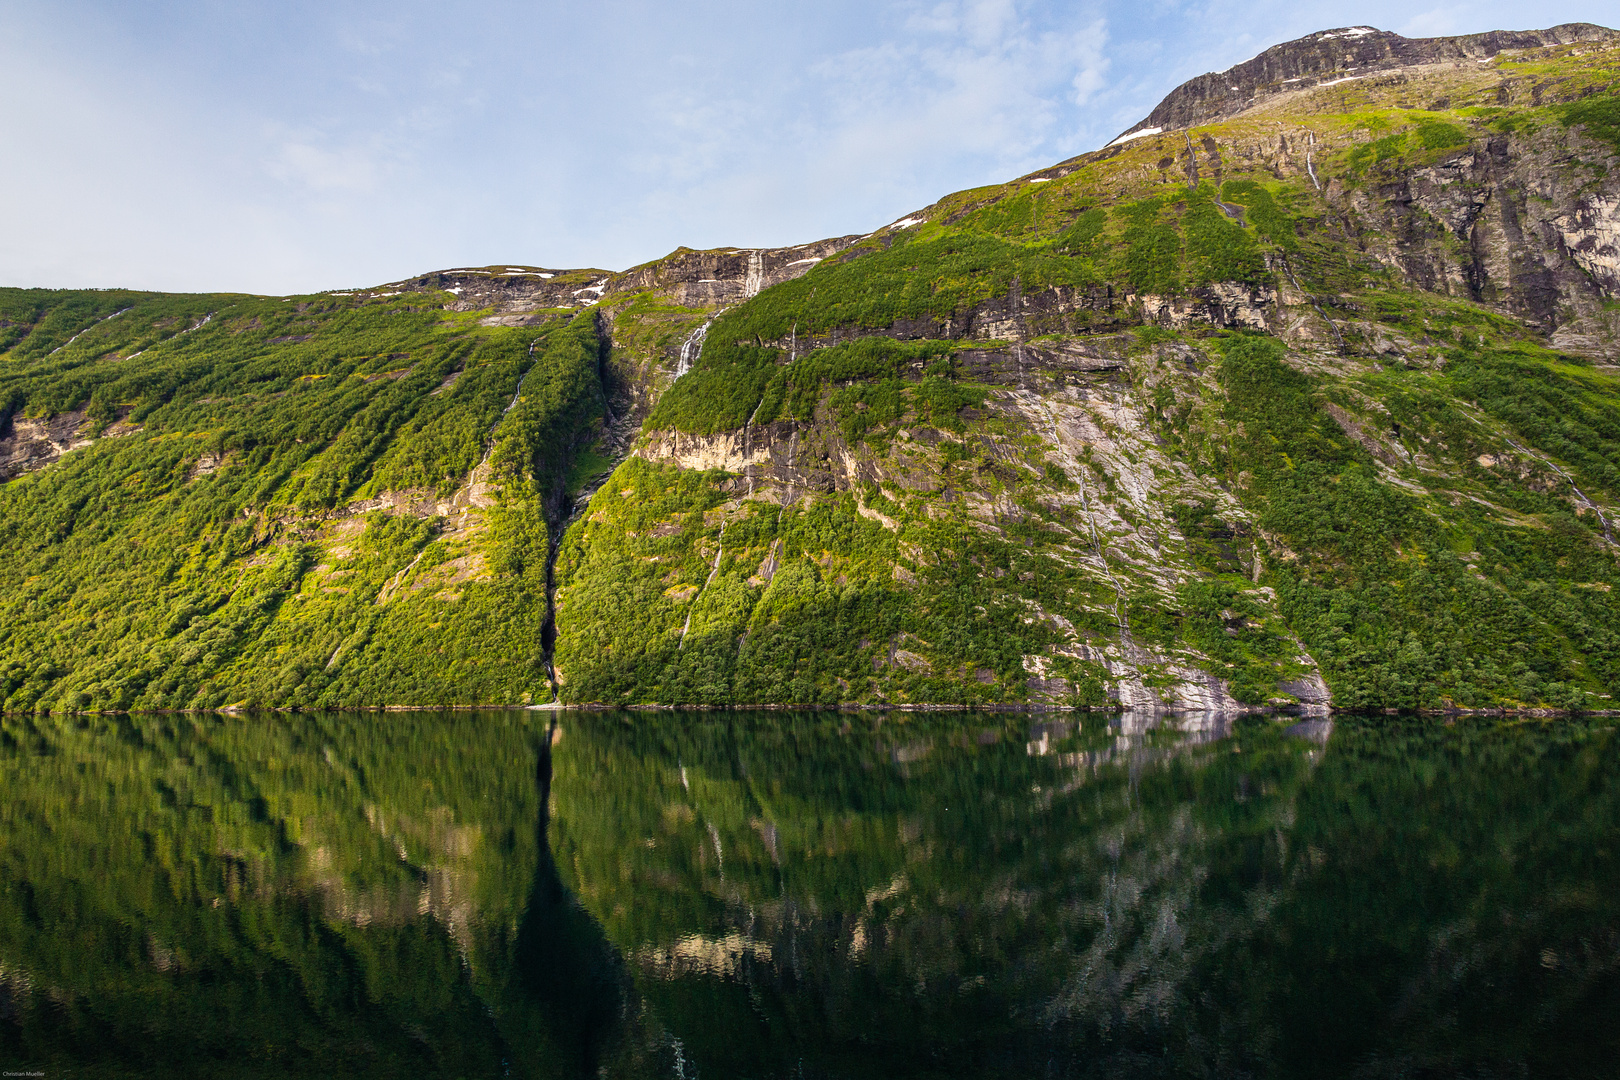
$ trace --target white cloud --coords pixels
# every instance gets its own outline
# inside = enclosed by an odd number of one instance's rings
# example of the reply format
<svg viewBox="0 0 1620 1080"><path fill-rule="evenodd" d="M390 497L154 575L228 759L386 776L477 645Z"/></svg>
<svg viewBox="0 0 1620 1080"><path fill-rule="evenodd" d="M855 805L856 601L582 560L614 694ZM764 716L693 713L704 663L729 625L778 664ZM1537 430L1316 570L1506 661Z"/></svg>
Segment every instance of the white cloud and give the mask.
<svg viewBox="0 0 1620 1080"><path fill-rule="evenodd" d="M846 51L812 68L834 121L826 130L833 143L851 153L882 153L874 167L906 169L923 164L917 155L947 152L985 155L997 163L1021 161L1053 137L1065 104L1083 105L1103 86L1108 64L1104 52L1109 34L1101 18L1073 28L1035 30L1011 0L957 0L914 11L905 23L908 35L876 46Z"/></svg>

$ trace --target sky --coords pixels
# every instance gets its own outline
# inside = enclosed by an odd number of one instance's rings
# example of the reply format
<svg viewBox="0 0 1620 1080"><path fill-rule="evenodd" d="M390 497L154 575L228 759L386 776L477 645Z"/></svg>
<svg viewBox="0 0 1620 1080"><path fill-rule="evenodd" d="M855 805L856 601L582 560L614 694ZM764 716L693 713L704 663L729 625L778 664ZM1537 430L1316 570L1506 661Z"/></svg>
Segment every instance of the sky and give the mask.
<svg viewBox="0 0 1620 1080"><path fill-rule="evenodd" d="M1323 29L1364 24L1415 36L1543 27L1576 20L1620 25L1612 0L1332 2L1320 0L925 0L717 1L414 0L0 0L0 287L108 287L282 294L374 285L437 269L498 263L621 270L685 247L778 246L875 229L956 190L1002 181L1109 143L1184 79L1239 62L1274 44Z"/></svg>

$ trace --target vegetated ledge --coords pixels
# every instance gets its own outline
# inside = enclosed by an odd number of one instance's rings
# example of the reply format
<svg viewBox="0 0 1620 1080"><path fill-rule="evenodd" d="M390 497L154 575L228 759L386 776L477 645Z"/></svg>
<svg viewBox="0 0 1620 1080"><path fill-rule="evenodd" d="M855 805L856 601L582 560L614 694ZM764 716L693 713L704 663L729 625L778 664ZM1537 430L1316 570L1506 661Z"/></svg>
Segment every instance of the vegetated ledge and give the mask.
<svg viewBox="0 0 1620 1080"><path fill-rule="evenodd" d="M514 707L532 711L610 712L615 711L659 712L816 711L849 713L872 712L896 712L1090 713L1109 714L1150 712L1168 716L1186 715L1303 717L1396 715L1510 717L1532 718L1620 716L1620 709L1578 710L1533 707L1336 709L1330 705L1297 703L1251 706L1212 710L1165 706L1160 707L1112 705L1096 706L1037 703L936 704L930 703L878 704L841 703L833 706L797 705L721 705L705 704L683 705L649 703L612 706L598 703L564 704L556 702Z"/></svg>
<svg viewBox="0 0 1620 1080"><path fill-rule="evenodd" d="M1211 710L1176 707L1066 705L1046 703L913 703L879 704L843 703L827 706L797 704L737 705L644 703L624 705L549 702L536 704L478 704L295 706L230 706L196 709L48 710L40 713L0 710L0 716L27 716L212 715L237 716L255 712L300 713L329 712L357 713L380 712L465 712L483 710L552 712L833 712L846 713L913 712L932 713L959 712L1016 714L1091 713L1102 715L1149 712L1163 716L1211 716L1298 717L1419 715L1433 717L1510 717L1526 719L1593 717L1620 717L1620 708L1585 710L1536 707L1338 709L1326 704L1274 704Z"/></svg>

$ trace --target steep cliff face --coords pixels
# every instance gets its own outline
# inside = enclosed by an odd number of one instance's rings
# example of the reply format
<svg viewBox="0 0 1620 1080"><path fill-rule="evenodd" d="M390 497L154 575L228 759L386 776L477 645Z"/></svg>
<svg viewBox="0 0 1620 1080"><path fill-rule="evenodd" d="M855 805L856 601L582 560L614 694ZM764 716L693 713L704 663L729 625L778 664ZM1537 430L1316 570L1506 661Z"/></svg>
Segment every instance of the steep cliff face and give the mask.
<svg viewBox="0 0 1620 1080"><path fill-rule="evenodd" d="M1112 145L1002 185L954 194L873 232L780 249L685 250L625 272L509 265L448 270L353 293L287 299L9 291L0 297L0 462L5 581L0 682L10 708L541 701L682 704L944 704L1603 708L1620 688L1615 505L1620 493L1620 95L1620 37L1600 27L1576 26L1419 41L1365 28L1325 31L1185 85Z"/></svg>
<svg viewBox="0 0 1620 1080"><path fill-rule="evenodd" d="M1364 25L1324 31L1273 47L1229 69L1196 77L1169 94L1143 121L1124 132L1119 141L1152 128L1163 132L1235 117L1281 95L1323 84L1334 85L1398 70L1404 77L1423 67L1442 68L1462 63L1489 61L1502 54L1585 42L1604 48L1618 40L1615 31L1587 23L1571 23L1536 31L1500 31L1453 37L1412 39Z"/></svg>
<svg viewBox="0 0 1620 1080"><path fill-rule="evenodd" d="M993 190L954 195L848 246L801 281L773 289L707 322L700 359L665 354L679 377L653 410L628 464L569 534L559 566L559 666L565 700L1015 701L1232 708L1248 702L1603 706L1620 672L1610 631L1617 420L1614 372L1615 34L1569 25L1542 32L1417 41L1359 29L1314 35L1180 90L1117 144Z"/></svg>

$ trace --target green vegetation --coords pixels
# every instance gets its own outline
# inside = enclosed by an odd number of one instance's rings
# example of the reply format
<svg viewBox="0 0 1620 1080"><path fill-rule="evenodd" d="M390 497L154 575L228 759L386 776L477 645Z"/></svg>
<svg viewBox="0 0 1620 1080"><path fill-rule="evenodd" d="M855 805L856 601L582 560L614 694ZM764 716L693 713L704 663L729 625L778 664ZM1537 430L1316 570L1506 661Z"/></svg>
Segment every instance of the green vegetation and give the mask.
<svg viewBox="0 0 1620 1080"><path fill-rule="evenodd" d="M1188 196L1188 208L1182 217L1191 278L1197 284L1228 282L1259 284L1270 279L1254 238L1243 226L1232 220L1217 206L1212 187L1206 184Z"/></svg>
<svg viewBox="0 0 1620 1080"><path fill-rule="evenodd" d="M519 398L500 428L501 442L493 460L498 473L531 477L536 487L542 490L562 483L581 441L598 433L605 404L601 376L601 340L596 313L589 311L577 316L548 340L541 360L526 372Z"/></svg>
<svg viewBox="0 0 1620 1080"><path fill-rule="evenodd" d="M200 708L253 703L285 706L507 702L548 697L541 631L545 616L546 500L601 414L594 314L558 330L484 330L420 295L395 298L116 297L10 293L11 311L31 303L32 329L0 368L0 398L15 438L34 420L117 434L0 487L0 699L7 710ZM468 476L488 454L494 491L471 507Z"/></svg>
<svg viewBox="0 0 1620 1080"><path fill-rule="evenodd" d="M1425 150L1448 149L1467 145L1471 140L1469 134L1458 125L1442 121L1425 120L1418 123L1414 133Z"/></svg>
<svg viewBox="0 0 1620 1080"><path fill-rule="evenodd" d="M831 332L843 328L876 330L908 321L937 324L992 298L1006 295L1016 280L1025 290L1060 284L1082 286L1096 279L1085 263L980 234L928 232L895 236L887 250L860 250L820 265L801 278L777 286L719 317L707 335L700 363L663 396L648 422L650 428L672 427L704 434L743 427L759 408L774 381L787 393L786 376L778 376L778 365L790 358L790 339L806 355ZM849 356L850 364L873 363L877 357ZM815 383L794 378L801 391ZM846 377L829 368L826 378Z"/></svg>
<svg viewBox="0 0 1620 1080"><path fill-rule="evenodd" d="M1407 144L1407 134L1401 133L1388 136L1356 146L1348 153L1346 160L1349 171L1354 175L1362 174L1371 166L1383 166L1390 161L1399 159Z"/></svg>
<svg viewBox="0 0 1620 1080"><path fill-rule="evenodd" d="M1107 211L1100 207L1092 207L1079 213L1068 230L1061 234L1055 247L1067 254L1097 257L1099 238L1103 235L1108 219Z"/></svg>
<svg viewBox="0 0 1620 1080"><path fill-rule="evenodd" d="M1620 95L1610 93L1588 97L1556 108L1556 113L1566 126L1578 125L1584 128L1587 134L1598 141L1609 143L1620 154Z"/></svg>
<svg viewBox="0 0 1620 1080"><path fill-rule="evenodd" d="M898 533L858 513L854 495L827 497L791 507L729 500L719 485L724 478L630 460L615 472L565 539L557 570L559 640L556 659L564 701L630 704L652 702L833 704L852 701L957 702L1019 700L1025 697L1023 655L1039 652L1053 639L1052 626L1027 620L1028 600L1067 608L1076 589L1096 586L1039 548L1026 551L988 539L959 515L942 519L909 512L873 491L860 498L905 522ZM901 549L939 553L940 558L915 560Z"/></svg>
<svg viewBox="0 0 1620 1080"><path fill-rule="evenodd" d="M1126 281L1137 291L1168 296L1180 291L1181 281L1179 273L1181 246L1180 236L1173 224L1162 219L1160 211L1164 203L1163 197L1156 197L1122 208L1121 215L1127 225L1121 238L1125 248L1124 264Z"/></svg>
<svg viewBox="0 0 1620 1080"><path fill-rule="evenodd" d="M1232 180L1222 184L1222 198L1227 201L1245 207L1247 219L1266 240L1285 251L1297 251L1298 245L1294 223L1281 207L1268 189L1251 180Z"/></svg>
<svg viewBox="0 0 1620 1080"><path fill-rule="evenodd" d="M1611 630L1619 613L1609 598L1620 574L1594 534L1597 522L1580 519L1560 500L1492 492L1541 517L1524 525L1505 521L1474 501L1452 500L1436 505L1381 480L1372 460L1324 411L1311 380L1283 364L1280 344L1255 336L1229 340L1220 367L1229 420L1243 434L1231 444L1230 476L1247 473L1259 503L1258 523L1300 557L1275 559L1270 569L1290 623L1318 661L1343 707L1477 705L1505 701L1587 708L1620 679L1620 639ZM1486 385L1508 373L1478 354L1457 378ZM1433 424L1411 397L1399 420L1416 437ZM1511 409L1546 407L1534 396L1514 396ZM1462 552L1478 562L1465 562L1453 548L1457 536L1469 538ZM1568 417L1577 438L1599 439ZM1533 392L1539 380L1522 382Z"/></svg>

